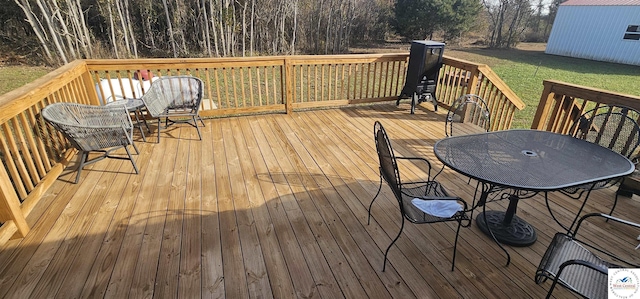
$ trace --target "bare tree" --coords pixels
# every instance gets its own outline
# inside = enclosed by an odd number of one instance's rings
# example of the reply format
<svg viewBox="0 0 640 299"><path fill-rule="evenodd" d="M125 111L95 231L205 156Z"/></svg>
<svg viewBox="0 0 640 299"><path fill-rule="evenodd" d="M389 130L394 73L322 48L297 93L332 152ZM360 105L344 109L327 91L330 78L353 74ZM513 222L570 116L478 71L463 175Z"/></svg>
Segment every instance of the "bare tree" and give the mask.
<svg viewBox="0 0 640 299"><path fill-rule="evenodd" d="M490 47L495 48L510 48L516 45L520 40L520 36L525 29L525 26L532 14L531 5L528 0L496 0L496 1L482 0L490 19L491 23L489 43Z"/></svg>
<svg viewBox="0 0 640 299"><path fill-rule="evenodd" d="M176 42L175 42L171 18L168 7L167 2L167 0L162 0L163 5L167 23L167 30L169 38L169 40L172 50L174 58L178 58L178 55L176 47Z"/></svg>
<svg viewBox="0 0 640 299"><path fill-rule="evenodd" d="M15 0L16 4L22 9L26 16L26 21L30 24L46 55L46 56L50 63L55 63L55 59L51 52L49 48L45 31L42 25L38 20L28 0Z"/></svg>
<svg viewBox="0 0 640 299"><path fill-rule="evenodd" d="M97 1L65 0L13 0L25 14L27 22L33 30L34 40L38 40L50 64L64 63L80 57L108 56L118 58L146 56L168 56L173 57L255 55L309 53L319 54L330 53L343 53L348 50L356 22L360 24L357 30L371 32L386 26L370 26L365 24L386 20L377 17L378 7L391 5L390 0L178 0L174 1L132 0L101 0ZM358 33L357 38L367 38L376 34Z"/></svg>

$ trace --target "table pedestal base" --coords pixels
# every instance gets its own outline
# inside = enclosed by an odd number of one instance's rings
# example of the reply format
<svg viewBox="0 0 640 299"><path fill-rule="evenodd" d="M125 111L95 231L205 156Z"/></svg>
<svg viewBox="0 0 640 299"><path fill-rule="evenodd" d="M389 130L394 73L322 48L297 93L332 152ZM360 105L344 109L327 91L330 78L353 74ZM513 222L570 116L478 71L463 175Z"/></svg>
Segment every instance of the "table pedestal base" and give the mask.
<svg viewBox="0 0 640 299"><path fill-rule="evenodd" d="M480 213L476 219L476 223L482 232L490 236L492 232L497 240L501 243L512 246L521 247L530 246L538 239L534 228L528 223L521 218L515 215L509 224L505 225L503 222L505 216L505 212L497 211L487 211L484 213ZM491 232L488 231L490 226Z"/></svg>

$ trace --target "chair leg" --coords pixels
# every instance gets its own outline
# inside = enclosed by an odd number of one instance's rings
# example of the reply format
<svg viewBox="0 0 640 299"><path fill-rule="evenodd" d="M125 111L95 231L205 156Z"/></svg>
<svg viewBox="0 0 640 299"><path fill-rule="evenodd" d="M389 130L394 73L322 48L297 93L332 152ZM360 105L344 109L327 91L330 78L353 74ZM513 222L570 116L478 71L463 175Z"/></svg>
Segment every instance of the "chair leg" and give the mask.
<svg viewBox="0 0 640 299"><path fill-rule="evenodd" d="M82 168L84 167L86 160L88 157L89 152L85 151L81 151L80 154L80 163L77 169L77 173L76 178L74 184L77 184L79 180Z"/></svg>
<svg viewBox="0 0 640 299"><path fill-rule="evenodd" d="M161 120L162 119L158 118L157 136L158 140L157 143L160 143L160 136L161 124Z"/></svg>
<svg viewBox="0 0 640 299"><path fill-rule="evenodd" d="M401 227L397 235L387 248L384 255L383 267L382 272L384 272L386 268L387 255L390 249L393 245L399 238L402 232L404 225L405 221L403 216L401 216L402 218L402 222Z"/></svg>
<svg viewBox="0 0 640 299"><path fill-rule="evenodd" d="M439 171L433 176L432 180L434 180L435 181L438 176L442 173L445 167L444 164Z"/></svg>
<svg viewBox="0 0 640 299"><path fill-rule="evenodd" d="M487 227L490 234L492 238L499 248L504 252L507 257L507 261L505 266L508 266L510 263L510 255L509 253L504 247L497 239L495 235L491 229L488 223L488 221L486 215L486 204L484 204L483 207L483 212L482 212L485 216L483 217L485 226Z"/></svg>
<svg viewBox="0 0 640 299"><path fill-rule="evenodd" d="M559 221L555 216L550 206L550 204L548 196L548 192L546 192L544 193L545 197L545 203L547 207L549 213L552 218L562 229L567 230L569 229Z"/></svg>
<svg viewBox="0 0 640 299"><path fill-rule="evenodd" d="M580 215L582 211L585 206L590 194L592 190L592 188L590 188L585 197L582 204L575 217L571 224L571 225L567 231L567 233L570 233L576 223L580 217Z"/></svg>
<svg viewBox="0 0 640 299"><path fill-rule="evenodd" d="M614 203L609 214L611 216L617 204L618 198L618 193L616 192ZM609 219L605 220L608 222Z"/></svg>
<svg viewBox="0 0 640 299"><path fill-rule="evenodd" d="M124 146L125 151L126 151L129 158L133 166L136 173L137 174L139 174L139 172L134 160L127 146Z"/></svg>
<svg viewBox="0 0 640 299"><path fill-rule="evenodd" d="M559 274L554 277L554 278L551 286L545 298L546 299L552 298L551 297L551 295L557 283Z"/></svg>
<svg viewBox="0 0 640 299"><path fill-rule="evenodd" d="M136 154L140 154L140 153L137 147L133 141L131 141L131 144L136 152ZM125 148L128 146L124 146Z"/></svg>
<svg viewBox="0 0 640 299"><path fill-rule="evenodd" d="M459 220L454 242L453 256L452 261L452 266L451 271L454 271L455 266L455 262L457 250L457 246L458 238L461 226L461 221L463 220Z"/></svg>
<svg viewBox="0 0 640 299"><path fill-rule="evenodd" d="M197 117L193 116L194 125L196 128L199 138L199 140L202 140L201 133L199 129L198 123L196 118Z"/></svg>
<svg viewBox="0 0 640 299"><path fill-rule="evenodd" d="M372 200L369 206L368 211L368 216L367 225L371 224L370 223L371 213L371 209L374 202L379 194L380 194L382 186L382 176L380 176L380 182L378 190L376 194Z"/></svg>

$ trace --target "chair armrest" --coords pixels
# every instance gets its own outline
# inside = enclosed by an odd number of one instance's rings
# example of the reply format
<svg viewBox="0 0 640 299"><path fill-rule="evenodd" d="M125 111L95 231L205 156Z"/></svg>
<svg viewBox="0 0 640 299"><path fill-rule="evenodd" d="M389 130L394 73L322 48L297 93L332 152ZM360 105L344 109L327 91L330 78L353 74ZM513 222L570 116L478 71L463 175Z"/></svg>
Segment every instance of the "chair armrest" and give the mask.
<svg viewBox="0 0 640 299"><path fill-rule="evenodd" d="M397 160L417 161L420 161L425 163L428 167L428 178L431 179L431 173L432 167L430 162L426 158L418 157L396 157Z"/></svg>
<svg viewBox="0 0 640 299"><path fill-rule="evenodd" d="M560 276L565 267L574 265L586 267L593 270L597 271L603 274L607 275L608 271L608 269L603 267L584 260L576 259L571 259L573 260L568 260L564 262L559 266L559 270L557 276L558 277Z"/></svg>
<svg viewBox="0 0 640 299"><path fill-rule="evenodd" d="M640 228L640 224L630 221L612 216L607 214L599 213L590 213L581 217L578 221L575 230L570 234L575 237L576 236L581 225L583 221L587 220L589 218L595 217L599 217L614 221L619 223L638 228Z"/></svg>
<svg viewBox="0 0 640 299"><path fill-rule="evenodd" d="M411 160L417 160L422 161L426 163L430 166L431 166L431 164L426 158L418 157L396 157L396 159Z"/></svg>
<svg viewBox="0 0 640 299"><path fill-rule="evenodd" d="M589 276L580 275L583 281L566 281L561 276L564 269L568 267L572 268L573 266L580 267L585 267L585 270L590 271L594 271L593 274L599 273L603 275L608 275L607 269L601 266L591 263L587 261L576 259L568 260L564 262L559 266L558 273L553 277L553 281L552 285L547 294L547 299L554 289L557 284L559 279L563 279L563 284L565 284L575 291L579 294L586 298L592 294L584 294L588 289L593 291L592 286L594 281L587 280L583 280ZM575 272L571 273L574 274Z"/></svg>

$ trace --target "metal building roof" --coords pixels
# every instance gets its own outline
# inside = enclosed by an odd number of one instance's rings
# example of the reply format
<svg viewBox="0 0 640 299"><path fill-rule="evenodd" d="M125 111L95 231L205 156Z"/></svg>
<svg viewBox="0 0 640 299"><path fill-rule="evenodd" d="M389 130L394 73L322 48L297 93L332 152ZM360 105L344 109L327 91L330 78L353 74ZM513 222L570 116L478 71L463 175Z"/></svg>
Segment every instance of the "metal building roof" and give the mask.
<svg viewBox="0 0 640 299"><path fill-rule="evenodd" d="M569 0L561 4L561 6L640 6L640 0Z"/></svg>

